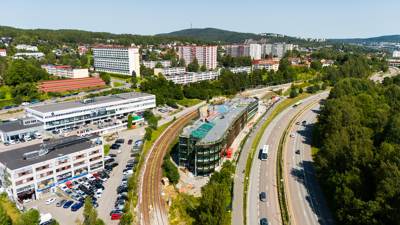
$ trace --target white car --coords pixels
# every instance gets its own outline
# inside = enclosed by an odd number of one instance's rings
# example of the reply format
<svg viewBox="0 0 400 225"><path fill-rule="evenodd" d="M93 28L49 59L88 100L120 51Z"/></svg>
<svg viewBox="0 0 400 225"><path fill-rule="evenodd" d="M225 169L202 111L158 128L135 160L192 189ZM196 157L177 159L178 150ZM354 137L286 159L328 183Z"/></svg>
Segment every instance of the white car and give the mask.
<svg viewBox="0 0 400 225"><path fill-rule="evenodd" d="M128 170L122 173L124 174L122 175L133 174L133 170L131 169L132 170Z"/></svg>
<svg viewBox="0 0 400 225"><path fill-rule="evenodd" d="M90 187L90 184L89 184L85 182L84 181L83 185L88 188Z"/></svg>
<svg viewBox="0 0 400 225"><path fill-rule="evenodd" d="M90 180L95 180L96 179L93 175L89 175L86 177Z"/></svg>
<svg viewBox="0 0 400 225"><path fill-rule="evenodd" d="M42 137L40 133L35 133L34 136L38 139L42 139Z"/></svg>
<svg viewBox="0 0 400 225"><path fill-rule="evenodd" d="M119 154L123 151L119 150L118 149L117 154Z"/></svg>
<svg viewBox="0 0 400 225"><path fill-rule="evenodd" d="M15 145L17 143L13 140L11 140L9 141L10 145Z"/></svg>
<svg viewBox="0 0 400 225"><path fill-rule="evenodd" d="M53 203L56 199L57 198L51 198L46 201L46 205L49 205Z"/></svg>
<svg viewBox="0 0 400 225"><path fill-rule="evenodd" d="M60 184L59 186L62 191L64 191L68 190L68 187L64 184Z"/></svg>
<svg viewBox="0 0 400 225"><path fill-rule="evenodd" d="M27 141L31 141L32 140L30 136L26 136L23 138Z"/></svg>
<svg viewBox="0 0 400 225"><path fill-rule="evenodd" d="M28 102L22 102L22 104L20 105L25 106L31 104Z"/></svg>
<svg viewBox="0 0 400 225"><path fill-rule="evenodd" d="M101 181L106 182L108 180L107 177L103 177L105 178L100 178L100 180L103 180Z"/></svg>
<svg viewBox="0 0 400 225"><path fill-rule="evenodd" d="M16 117L8 119L11 121L17 121L19 119Z"/></svg>
<svg viewBox="0 0 400 225"><path fill-rule="evenodd" d="M102 189L98 189L96 195L97 198L101 198L102 194Z"/></svg>
<svg viewBox="0 0 400 225"><path fill-rule="evenodd" d="M124 186L127 185L127 181L122 181L120 186Z"/></svg>
<svg viewBox="0 0 400 225"><path fill-rule="evenodd" d="M85 92L81 92L78 94L85 94Z"/></svg>
<svg viewBox="0 0 400 225"><path fill-rule="evenodd" d="M293 138L295 137L295 134L293 133L289 136Z"/></svg>

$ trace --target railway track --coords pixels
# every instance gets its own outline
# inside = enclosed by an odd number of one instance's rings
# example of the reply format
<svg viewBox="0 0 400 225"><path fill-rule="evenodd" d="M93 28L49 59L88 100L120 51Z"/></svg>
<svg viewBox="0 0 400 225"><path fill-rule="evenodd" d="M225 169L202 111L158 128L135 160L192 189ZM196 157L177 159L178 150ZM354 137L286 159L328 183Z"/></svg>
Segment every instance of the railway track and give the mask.
<svg viewBox="0 0 400 225"><path fill-rule="evenodd" d="M178 134L181 128L199 115L196 109L195 111L190 112L177 120L172 124L163 132L150 149L144 164L144 171L141 178L140 188L141 192L140 201L140 224L169 224L169 221L165 211L165 202L162 196L162 188L161 181L162 171L161 167L163 162L164 157L168 148Z"/></svg>

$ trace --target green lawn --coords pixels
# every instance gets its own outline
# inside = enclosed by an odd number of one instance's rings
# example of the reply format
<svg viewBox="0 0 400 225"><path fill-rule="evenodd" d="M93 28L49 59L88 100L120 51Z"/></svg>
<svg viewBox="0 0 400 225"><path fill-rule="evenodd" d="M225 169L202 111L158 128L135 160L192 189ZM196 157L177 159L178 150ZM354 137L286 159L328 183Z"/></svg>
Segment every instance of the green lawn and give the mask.
<svg viewBox="0 0 400 225"><path fill-rule="evenodd" d="M8 86L0 86L0 92L5 92L6 94L6 98L4 99L1 100L8 100L12 99L10 92L10 87Z"/></svg>
<svg viewBox="0 0 400 225"><path fill-rule="evenodd" d="M187 105L191 106L196 105L202 102L204 100L194 99L189 99L185 98L181 100L177 100L176 102L178 102L176 103L182 106L186 106Z"/></svg>
<svg viewBox="0 0 400 225"><path fill-rule="evenodd" d="M7 197L1 196L0 202L3 206L8 215L10 215L12 221L15 222L15 221L20 214L18 209L15 208L12 204L7 201L8 200Z"/></svg>
<svg viewBox="0 0 400 225"><path fill-rule="evenodd" d="M125 83L114 82L113 85L115 87L124 86L127 84Z"/></svg>
<svg viewBox="0 0 400 225"><path fill-rule="evenodd" d="M104 145L104 155L106 156L110 150L110 145Z"/></svg>

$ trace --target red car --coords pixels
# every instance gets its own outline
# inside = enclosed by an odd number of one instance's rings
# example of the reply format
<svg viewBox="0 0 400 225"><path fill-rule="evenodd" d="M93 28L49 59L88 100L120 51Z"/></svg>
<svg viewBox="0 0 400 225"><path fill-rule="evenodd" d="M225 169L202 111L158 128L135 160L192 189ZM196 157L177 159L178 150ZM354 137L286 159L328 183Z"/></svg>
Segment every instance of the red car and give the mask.
<svg viewBox="0 0 400 225"><path fill-rule="evenodd" d="M134 140L130 139L129 138L128 145L130 145L134 142L132 141Z"/></svg>
<svg viewBox="0 0 400 225"><path fill-rule="evenodd" d="M72 183L68 181L67 183L66 181L66 185L69 189L70 188L74 185Z"/></svg>
<svg viewBox="0 0 400 225"><path fill-rule="evenodd" d="M95 178L99 178L101 176L99 175L96 173L95 173L93 175Z"/></svg>
<svg viewBox="0 0 400 225"><path fill-rule="evenodd" d="M100 89L97 89L97 91L100 91Z"/></svg>
<svg viewBox="0 0 400 225"><path fill-rule="evenodd" d="M114 220L121 219L122 215L122 213L116 213L118 214L114 214L111 216L111 220Z"/></svg>

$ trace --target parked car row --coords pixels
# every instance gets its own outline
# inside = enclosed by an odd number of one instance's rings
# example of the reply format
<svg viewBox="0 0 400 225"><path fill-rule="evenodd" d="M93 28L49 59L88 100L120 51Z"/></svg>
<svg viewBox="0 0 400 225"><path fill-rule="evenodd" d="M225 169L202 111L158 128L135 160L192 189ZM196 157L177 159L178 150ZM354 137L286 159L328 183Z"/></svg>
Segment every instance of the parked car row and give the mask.
<svg viewBox="0 0 400 225"><path fill-rule="evenodd" d="M24 143L27 141L30 141L36 139L42 139L42 137L40 133L36 133L30 136L25 136L22 138L17 139L4 142L5 147L6 146L13 145L17 144Z"/></svg>

